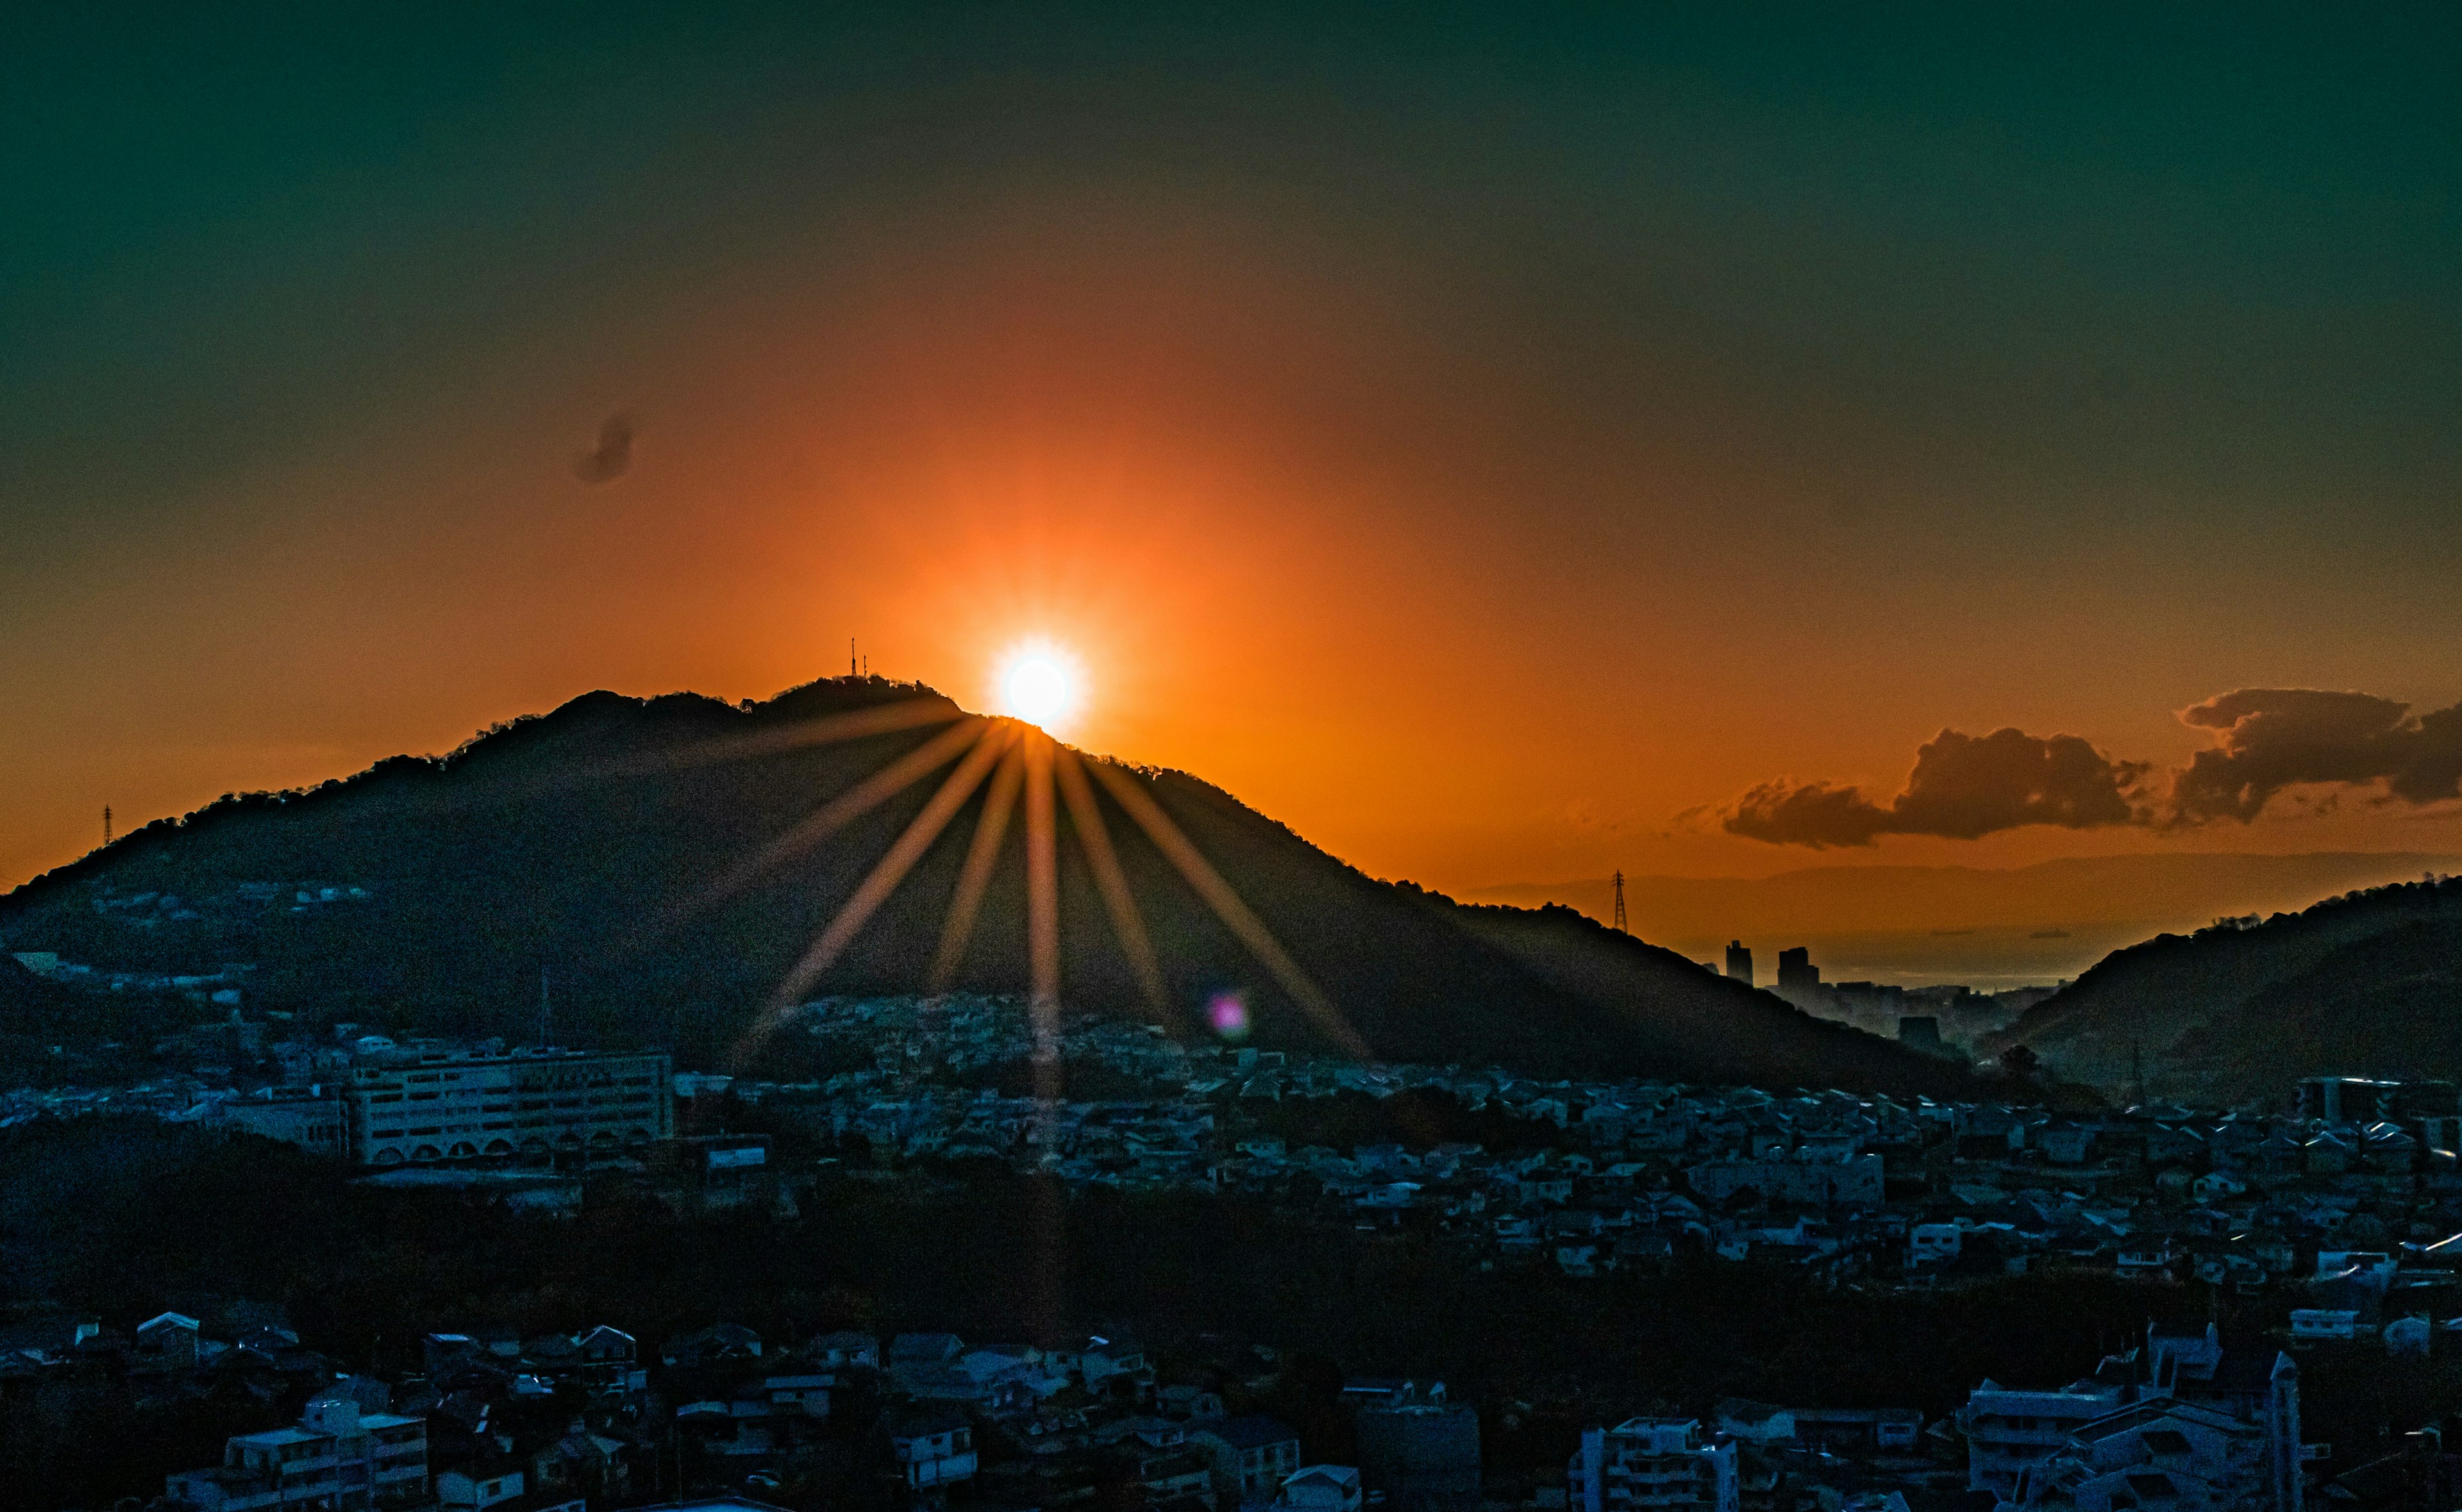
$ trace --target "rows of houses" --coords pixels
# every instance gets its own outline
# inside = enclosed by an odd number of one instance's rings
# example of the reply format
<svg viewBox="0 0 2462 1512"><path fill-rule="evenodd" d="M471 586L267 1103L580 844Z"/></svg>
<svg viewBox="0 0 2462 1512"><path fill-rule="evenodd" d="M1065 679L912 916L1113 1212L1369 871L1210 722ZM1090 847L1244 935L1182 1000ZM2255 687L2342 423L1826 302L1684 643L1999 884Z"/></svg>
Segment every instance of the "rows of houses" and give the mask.
<svg viewBox="0 0 2462 1512"><path fill-rule="evenodd" d="M2317 1500L2354 1512L2404 1512L2430 1483L2462 1489L2462 1438L2449 1457L2434 1432L2335 1465L2302 1436L2300 1353L2274 1339L2149 1325L2143 1338L2066 1385L1976 1384L1956 1415L1932 1422L1913 1408L1784 1405L1728 1398L1701 1416L1641 1416L1584 1429L1554 1488L1497 1481L1482 1465L1480 1415L1436 1382L1359 1378L1344 1383L1344 1463L1311 1462L1298 1432L1272 1416L1225 1405L1273 1398L1284 1379L1278 1350L1214 1340L1177 1351L1168 1372L1133 1338L1084 1336L1058 1347L971 1341L950 1332L827 1331L783 1345L735 1324L704 1326L647 1348L613 1325L541 1335L485 1328L424 1335L416 1367L388 1378L349 1372L270 1323L228 1330L166 1311L122 1330L72 1319L39 1341L19 1326L0 1337L0 1399L49 1372L108 1373L137 1386L139 1405L247 1393L292 1420L229 1438L218 1462L169 1473L153 1512L590 1512L734 1489L802 1503L828 1497L814 1476L849 1466L901 1504L1159 1512L1473 1512L1499 1506L1575 1512L1903 1512L1959 1489L2006 1512L2299 1512Z"/></svg>
<svg viewBox="0 0 2462 1512"><path fill-rule="evenodd" d="M762 1099L777 1118L840 1143L858 1139L876 1160L997 1159L1079 1184L1242 1192L1304 1205L1370 1226L1415 1225L1451 1235L1495 1258L1528 1257L1576 1276L1660 1263L1686 1251L1799 1266L1832 1284L1932 1287L2050 1266L2263 1289L2310 1277L2318 1252L2412 1244L2415 1269L2443 1274L2435 1244L2462 1232L2461 1127L2451 1088L2332 1081L2301 1085L2299 1113L2209 1112L2157 1104L2091 1114L1856 1093L1528 1079L1497 1069L1365 1065L1226 1048L1188 1048L1151 1029L1087 1018L1065 1028L1058 1054L1144 1082L1155 1094L1138 1100L1045 1102L967 1084L1038 1047L1021 1009L999 999L828 1002L806 1009L808 1030L866 1049L874 1066L797 1087L694 1078L689 1091ZM1345 1097L1383 1099L1412 1089L1444 1092L1466 1110L1505 1114L1534 1131L1512 1149L1295 1142L1268 1131L1306 1125L1308 1106ZM2365 1302L2300 1311L2353 1311L2358 1328L2381 1324Z"/></svg>
<svg viewBox="0 0 2462 1512"><path fill-rule="evenodd" d="M949 1333L824 1332L783 1348L738 1325L711 1325L665 1340L653 1351L612 1325L530 1337L501 1328L426 1334L418 1368L390 1380L342 1372L278 1328L226 1340L192 1317L165 1312L125 1330L64 1319L56 1338L16 1329L0 1347L0 1399L14 1400L45 1374L143 1381L139 1407L215 1394L245 1374L267 1408L294 1403L295 1421L229 1437L219 1462L169 1473L152 1512L580 1512L730 1489L810 1501L818 1470L853 1465L861 1483L892 1482L897 1505L961 1501L1009 1507L1096 1505L1124 1512L1360 1512L1365 1487L1399 1510L1470 1512L1479 1500L1477 1415L1445 1401L1442 1386L1382 1382L1357 1404L1362 1465L1308 1465L1295 1431L1268 1415L1227 1414L1220 1387L1235 1379L1256 1387L1277 1379L1273 1350L1230 1350L1193 1379L1164 1383L1143 1349L1129 1338L1084 1337L1063 1348L972 1343Z"/></svg>

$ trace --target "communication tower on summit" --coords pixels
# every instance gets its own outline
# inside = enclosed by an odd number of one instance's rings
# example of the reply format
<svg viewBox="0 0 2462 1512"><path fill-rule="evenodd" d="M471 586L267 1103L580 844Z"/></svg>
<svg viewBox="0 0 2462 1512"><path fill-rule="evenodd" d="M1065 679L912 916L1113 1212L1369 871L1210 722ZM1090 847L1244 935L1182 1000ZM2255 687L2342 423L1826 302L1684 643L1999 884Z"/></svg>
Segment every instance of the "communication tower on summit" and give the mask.
<svg viewBox="0 0 2462 1512"><path fill-rule="evenodd" d="M1624 879L1620 869L1614 872L1612 879L1613 891L1612 926L1617 932L1630 933L1624 891Z"/></svg>

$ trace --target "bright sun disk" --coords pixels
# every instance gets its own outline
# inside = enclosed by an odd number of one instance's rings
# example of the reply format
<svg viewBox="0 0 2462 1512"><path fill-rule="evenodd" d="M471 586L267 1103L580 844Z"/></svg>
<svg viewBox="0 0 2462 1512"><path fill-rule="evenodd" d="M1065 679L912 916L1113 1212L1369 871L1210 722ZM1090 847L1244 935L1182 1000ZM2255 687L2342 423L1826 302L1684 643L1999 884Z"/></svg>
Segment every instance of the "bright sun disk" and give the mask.
<svg viewBox="0 0 2462 1512"><path fill-rule="evenodd" d="M1082 680L1072 658L1054 647L1040 644L1020 648L1007 659L998 680L1004 713L1048 730L1073 713L1080 700Z"/></svg>

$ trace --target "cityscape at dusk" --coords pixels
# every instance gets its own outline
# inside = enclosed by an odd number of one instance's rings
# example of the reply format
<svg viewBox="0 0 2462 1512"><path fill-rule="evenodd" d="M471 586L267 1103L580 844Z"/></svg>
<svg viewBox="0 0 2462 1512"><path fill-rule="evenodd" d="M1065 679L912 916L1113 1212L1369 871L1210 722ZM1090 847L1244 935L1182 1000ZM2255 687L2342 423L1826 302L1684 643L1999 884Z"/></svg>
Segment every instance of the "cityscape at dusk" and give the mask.
<svg viewBox="0 0 2462 1512"><path fill-rule="evenodd" d="M2440 11L622 4L28 11L0 19L0 1504L103 1512L2456 1512L2462 1468L2462 12Z"/></svg>

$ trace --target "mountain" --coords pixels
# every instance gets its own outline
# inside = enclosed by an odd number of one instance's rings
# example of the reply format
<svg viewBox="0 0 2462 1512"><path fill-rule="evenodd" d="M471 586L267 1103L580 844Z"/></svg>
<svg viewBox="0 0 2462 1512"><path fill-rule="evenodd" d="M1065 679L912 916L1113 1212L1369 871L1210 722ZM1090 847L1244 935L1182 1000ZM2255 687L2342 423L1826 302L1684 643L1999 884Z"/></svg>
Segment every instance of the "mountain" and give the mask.
<svg viewBox="0 0 2462 1512"><path fill-rule="evenodd" d="M1642 933L1692 957L1714 960L1730 939L1740 939L1767 958L1783 946L1805 945L1830 980L1868 979L1906 983L1960 982L1987 990L2075 977L2111 951L2165 932L2185 933L2219 918L2294 909L2322 897L2444 871L2462 871L2462 857L2433 853L2332 853L2279 854L2182 853L2063 858L2017 868L1878 865L1803 867L1757 878L1630 875L1625 879L1630 918ZM1602 877L1553 884L1513 884L1471 890L1467 900L1532 906L1564 902L1601 919L1610 916L1610 882Z"/></svg>
<svg viewBox="0 0 2462 1512"><path fill-rule="evenodd" d="M2295 914L2221 920L2190 936L2165 935L2113 954L2062 991L2031 1008L1985 1048L2024 1043L2062 1076L2120 1090L2141 1073L2157 1095L2228 1099L2282 1098L2295 1078L2313 1074L2462 1078L2462 881L2450 877L2382 887L2329 899Z"/></svg>
<svg viewBox="0 0 2462 1512"><path fill-rule="evenodd" d="M0 899L0 942L106 971L178 973L241 983L251 1008L421 1032L537 1033L545 995L558 1039L675 1046L683 1059L791 1069L797 1036L768 1038L753 1026L794 962L933 796L935 773L748 880L743 863L878 772L927 753L963 711L922 686L849 677L740 705L684 693L645 700L600 692L487 732L444 758L398 757L311 790L229 796L182 819L156 822ZM1338 1041L1287 994L1120 805L1115 783L1160 808L1321 987L1376 1059L1515 1066L1531 1071L1972 1094L1964 1069L1800 1013L1778 1000L1567 911L1469 908L1415 887L1371 879L1196 777L1086 759L1102 780L1089 785L1162 966L1173 1032L1199 1035L1196 1007L1225 988L1246 993L1257 1044L1325 1048ZM975 792L808 996L920 990L990 784ZM1062 984L1068 1006L1148 1016L1064 802L1058 808ZM1027 981L1023 839L1012 824L954 986L1014 993ZM810 736L853 723L872 732L821 744ZM164 1026L224 1012L185 1005Z"/></svg>

